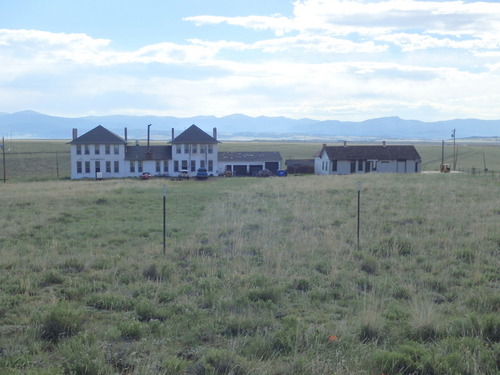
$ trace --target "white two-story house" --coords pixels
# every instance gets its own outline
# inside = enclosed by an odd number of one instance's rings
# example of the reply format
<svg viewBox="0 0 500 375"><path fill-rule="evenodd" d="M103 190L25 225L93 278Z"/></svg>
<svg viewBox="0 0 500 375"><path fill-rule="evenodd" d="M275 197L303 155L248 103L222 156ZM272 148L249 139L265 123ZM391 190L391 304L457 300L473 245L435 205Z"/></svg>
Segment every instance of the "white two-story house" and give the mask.
<svg viewBox="0 0 500 375"><path fill-rule="evenodd" d="M206 168L209 175L215 175L218 170L218 145L216 128L213 129L213 137L206 133L196 126L192 125L178 136L174 138L174 132L172 128L172 139L169 145L149 145L149 138L147 145L128 145L127 137L123 138L100 125L79 137L75 128L73 132L73 139L70 143L71 147L71 179L92 178L106 178L137 177L146 172L159 176L177 176L181 170L187 170L190 175L195 176L199 168Z"/></svg>

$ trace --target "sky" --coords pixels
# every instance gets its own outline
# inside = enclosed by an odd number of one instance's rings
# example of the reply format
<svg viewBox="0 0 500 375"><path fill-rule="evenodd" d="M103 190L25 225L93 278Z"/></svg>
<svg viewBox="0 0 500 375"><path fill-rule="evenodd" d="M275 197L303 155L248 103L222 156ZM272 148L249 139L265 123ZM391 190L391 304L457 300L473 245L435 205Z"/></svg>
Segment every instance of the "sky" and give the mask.
<svg viewBox="0 0 500 375"><path fill-rule="evenodd" d="M496 1L358 0L258 0L237 2L228 0L0 0L0 112L9 113L30 110L56 116L75 117L91 115L147 115L189 117L203 115L225 116L233 114L353 121L390 116L427 121L436 121L461 118L500 119L500 3Z"/></svg>

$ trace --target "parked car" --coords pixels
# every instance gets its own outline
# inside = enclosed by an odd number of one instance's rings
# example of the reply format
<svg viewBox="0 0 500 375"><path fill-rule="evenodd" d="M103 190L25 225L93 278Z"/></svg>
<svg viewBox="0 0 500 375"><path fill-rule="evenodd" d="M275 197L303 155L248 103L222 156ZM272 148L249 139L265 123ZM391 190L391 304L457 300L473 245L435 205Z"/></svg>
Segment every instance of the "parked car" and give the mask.
<svg viewBox="0 0 500 375"><path fill-rule="evenodd" d="M145 172L141 175L141 179L143 180L147 180L152 178L153 177L151 173L147 172Z"/></svg>
<svg viewBox="0 0 500 375"><path fill-rule="evenodd" d="M181 179L189 179L189 174L188 170L184 169L182 170L181 170L178 176Z"/></svg>
<svg viewBox="0 0 500 375"><path fill-rule="evenodd" d="M197 179L201 180L206 179L208 178L208 174L207 169L203 168L199 168L197 172Z"/></svg>

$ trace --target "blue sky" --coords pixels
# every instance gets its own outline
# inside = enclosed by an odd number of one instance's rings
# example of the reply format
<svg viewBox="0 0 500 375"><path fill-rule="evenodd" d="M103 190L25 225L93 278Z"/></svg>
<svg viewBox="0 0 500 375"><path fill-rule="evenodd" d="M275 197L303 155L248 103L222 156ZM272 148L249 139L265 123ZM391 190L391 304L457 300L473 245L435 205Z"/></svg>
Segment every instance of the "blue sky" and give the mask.
<svg viewBox="0 0 500 375"><path fill-rule="evenodd" d="M29 109L52 115L69 116L124 114L135 115L160 115L186 117L201 115L223 116L238 113L253 116L275 116L356 121L377 117L391 116L428 121L462 118L500 119L500 4L495 1L351 0L258 0L243 2L220 0L121 0L79 1L57 0L0 0L0 112L10 113Z"/></svg>

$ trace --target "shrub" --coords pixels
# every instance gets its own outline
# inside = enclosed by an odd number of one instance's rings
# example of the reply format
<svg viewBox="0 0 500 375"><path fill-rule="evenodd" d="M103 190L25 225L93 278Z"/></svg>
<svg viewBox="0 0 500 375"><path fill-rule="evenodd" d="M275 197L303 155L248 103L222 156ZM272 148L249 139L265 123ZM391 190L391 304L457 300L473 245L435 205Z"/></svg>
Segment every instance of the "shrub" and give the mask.
<svg viewBox="0 0 500 375"><path fill-rule="evenodd" d="M178 375L185 374L185 371L188 365L188 362L181 358L170 356L172 357L168 357L165 361L164 360L161 367L165 374L174 375Z"/></svg>
<svg viewBox="0 0 500 375"><path fill-rule="evenodd" d="M62 302L51 309L41 320L41 339L55 343L62 338L72 336L80 330L82 322L83 313L78 309L76 309L69 304Z"/></svg>
<svg viewBox="0 0 500 375"><path fill-rule="evenodd" d="M446 329L449 336L456 337L475 337L480 335L481 329L480 323L476 315L472 315L470 316L462 317L454 319L447 324Z"/></svg>
<svg viewBox="0 0 500 375"><path fill-rule="evenodd" d="M60 345L59 350L64 359L63 364L64 373L68 375L98 375L104 373L104 360L99 347L97 346L93 337L86 335L79 335Z"/></svg>
<svg viewBox="0 0 500 375"><path fill-rule="evenodd" d="M248 299L253 302L264 301L264 302L269 301L276 303L279 301L280 294L277 288L269 286L267 287L259 288L250 290L248 294Z"/></svg>
<svg viewBox="0 0 500 375"><path fill-rule="evenodd" d="M52 270L50 270L43 274L39 283L40 286L43 287L53 285L63 284L64 280L64 278L59 272Z"/></svg>
<svg viewBox="0 0 500 375"><path fill-rule="evenodd" d="M187 369L187 375L244 375L248 373L248 371L244 362L241 358L228 351L220 349L210 349L201 359Z"/></svg>
<svg viewBox="0 0 500 375"><path fill-rule="evenodd" d="M305 292L309 291L311 288L311 282L310 284L309 280L305 279L301 278L303 279L298 279L294 280L293 285L292 284L293 289L300 291Z"/></svg>
<svg viewBox="0 0 500 375"><path fill-rule="evenodd" d="M489 314L484 316L482 322L482 327L483 337L487 340L493 342L500 342L500 315L496 314Z"/></svg>
<svg viewBox="0 0 500 375"><path fill-rule="evenodd" d="M149 321L153 319L164 321L168 316L168 312L166 309L158 307L153 303L147 300L143 300L138 302L137 303L135 309L137 315L139 320L143 322Z"/></svg>
<svg viewBox="0 0 500 375"><path fill-rule="evenodd" d="M369 364L372 369L376 369L378 373L383 373L388 375L397 374L411 375L416 374L434 374L433 368L432 353L427 349L419 344L412 342L398 346L393 350L379 350L374 352L372 359L373 363Z"/></svg>
<svg viewBox="0 0 500 375"><path fill-rule="evenodd" d="M121 338L125 340L139 340L141 337L143 332L141 323L136 321L122 321L118 326L119 331L120 330L121 334Z"/></svg>
<svg viewBox="0 0 500 375"><path fill-rule="evenodd" d="M81 260L75 258L71 258L60 264L59 265L58 267L65 272L70 273L77 273L82 272L85 268L85 266Z"/></svg>
<svg viewBox="0 0 500 375"><path fill-rule="evenodd" d="M376 259L372 257L367 257L361 262L360 269L368 274L373 275L377 273L378 268L378 264Z"/></svg>

